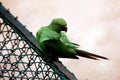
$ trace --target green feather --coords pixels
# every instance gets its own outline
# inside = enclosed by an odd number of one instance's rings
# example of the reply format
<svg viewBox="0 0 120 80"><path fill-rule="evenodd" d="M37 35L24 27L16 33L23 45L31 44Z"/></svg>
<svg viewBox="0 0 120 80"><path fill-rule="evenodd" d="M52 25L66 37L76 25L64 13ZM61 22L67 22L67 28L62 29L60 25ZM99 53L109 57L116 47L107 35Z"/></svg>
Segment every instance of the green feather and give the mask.
<svg viewBox="0 0 120 80"><path fill-rule="evenodd" d="M78 59L78 56L84 57L97 60L98 58L107 59L106 57L101 56L97 55L81 50L78 49L79 45L72 42L70 42L70 41L67 37L63 31L67 31L67 24L65 20L61 18L56 18L54 19L53 19L51 23L47 26L43 27L39 29L36 35L36 39L38 42L38 43L40 46L43 52L43 55L48 58L55 60L57 60L59 58L69 58Z"/></svg>

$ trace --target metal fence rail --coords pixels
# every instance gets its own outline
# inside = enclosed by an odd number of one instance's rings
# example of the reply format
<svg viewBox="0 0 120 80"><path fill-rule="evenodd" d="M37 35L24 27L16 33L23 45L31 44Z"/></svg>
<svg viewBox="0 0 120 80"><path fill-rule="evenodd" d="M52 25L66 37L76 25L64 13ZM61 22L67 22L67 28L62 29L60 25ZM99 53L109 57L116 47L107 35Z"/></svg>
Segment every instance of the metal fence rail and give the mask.
<svg viewBox="0 0 120 80"><path fill-rule="evenodd" d="M70 80L69 76L73 76L71 78L71 80L77 80L74 75L69 72L64 66L61 67L64 68L64 71L60 71L59 67L56 67L56 65L44 61L39 47L36 41L34 36L16 19L8 10L3 7L1 3L0 4L0 80ZM67 75L63 73L65 70L68 71L68 73L71 74L67 76Z"/></svg>

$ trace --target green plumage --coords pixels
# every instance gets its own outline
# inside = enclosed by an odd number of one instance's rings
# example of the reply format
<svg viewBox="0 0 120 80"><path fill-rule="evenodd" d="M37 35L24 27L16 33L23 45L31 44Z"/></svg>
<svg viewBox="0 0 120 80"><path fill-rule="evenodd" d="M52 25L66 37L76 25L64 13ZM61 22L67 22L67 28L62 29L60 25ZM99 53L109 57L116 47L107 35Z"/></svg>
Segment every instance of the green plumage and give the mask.
<svg viewBox="0 0 120 80"><path fill-rule="evenodd" d="M56 18L54 19L53 19L51 23L47 26L45 26L39 29L36 35L36 40L37 38L38 43L40 46L43 52L43 55L47 58L51 59L52 60L57 60L59 58L68 58L79 59L78 56L80 56L88 58L97 60L98 58L107 59L106 57L101 56L97 55L81 50L78 49L79 45L71 42L69 40L65 34L64 31L66 32L67 30L67 24L65 20L61 18Z"/></svg>

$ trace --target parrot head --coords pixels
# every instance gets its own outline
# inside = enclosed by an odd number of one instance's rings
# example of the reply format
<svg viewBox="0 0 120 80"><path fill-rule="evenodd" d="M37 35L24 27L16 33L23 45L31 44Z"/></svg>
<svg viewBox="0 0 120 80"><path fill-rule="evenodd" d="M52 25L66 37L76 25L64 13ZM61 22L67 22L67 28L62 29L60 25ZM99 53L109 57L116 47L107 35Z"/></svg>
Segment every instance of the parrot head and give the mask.
<svg viewBox="0 0 120 80"><path fill-rule="evenodd" d="M50 24L52 29L58 32L63 31L67 32L67 25L66 21L62 18L54 18L51 23L52 24Z"/></svg>

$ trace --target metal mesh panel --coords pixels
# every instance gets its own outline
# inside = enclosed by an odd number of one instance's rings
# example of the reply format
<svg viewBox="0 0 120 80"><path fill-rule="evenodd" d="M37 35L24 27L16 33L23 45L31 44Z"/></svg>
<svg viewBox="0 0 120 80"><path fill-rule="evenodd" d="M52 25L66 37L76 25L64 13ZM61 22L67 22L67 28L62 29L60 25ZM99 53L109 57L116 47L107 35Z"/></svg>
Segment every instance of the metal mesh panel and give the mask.
<svg viewBox="0 0 120 80"><path fill-rule="evenodd" d="M21 32L11 25L12 23L3 16L5 15L0 12L0 80L67 80L67 79L64 74L63 74L57 70L57 69L53 64L49 63L46 62L42 60L42 54L40 58L40 56L41 53L36 49L38 48L34 47L32 43L25 37L23 35ZM0 5L1 7L1 3ZM37 55L38 53L39 55Z"/></svg>
<svg viewBox="0 0 120 80"><path fill-rule="evenodd" d="M40 57L36 55L37 53L33 50L32 46L28 45L29 42L25 39L22 39L9 25L5 24L3 20L1 18L0 21L0 76L3 80L10 79L18 79L16 78L23 79L48 79L46 78L53 79L51 78L56 79L60 79L60 77L56 74L54 72Z"/></svg>

